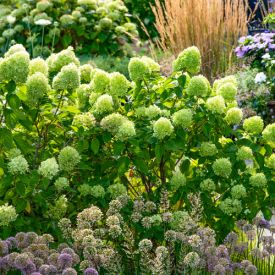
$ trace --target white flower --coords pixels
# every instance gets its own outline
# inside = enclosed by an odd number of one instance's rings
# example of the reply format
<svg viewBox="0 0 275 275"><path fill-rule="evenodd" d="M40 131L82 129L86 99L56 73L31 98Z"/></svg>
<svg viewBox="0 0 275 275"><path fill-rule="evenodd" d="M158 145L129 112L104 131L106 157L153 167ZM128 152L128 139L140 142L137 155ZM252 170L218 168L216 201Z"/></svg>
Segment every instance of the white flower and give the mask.
<svg viewBox="0 0 275 275"><path fill-rule="evenodd" d="M263 59L270 59L270 55L271 54L267 53L263 55L262 58Z"/></svg>
<svg viewBox="0 0 275 275"><path fill-rule="evenodd" d="M258 84L259 84L266 81L267 77L266 77L265 73L261 72L257 74L255 78L255 83Z"/></svg>
<svg viewBox="0 0 275 275"><path fill-rule="evenodd" d="M16 20L16 18L14 16L10 15L9 14L6 18L8 23L10 24L14 24Z"/></svg>
<svg viewBox="0 0 275 275"><path fill-rule="evenodd" d="M51 24L51 21L46 19L40 19L34 22L36 23L34 24L42 26L46 26Z"/></svg>
<svg viewBox="0 0 275 275"><path fill-rule="evenodd" d="M271 64L275 64L275 60L273 60L272 59Z"/></svg>

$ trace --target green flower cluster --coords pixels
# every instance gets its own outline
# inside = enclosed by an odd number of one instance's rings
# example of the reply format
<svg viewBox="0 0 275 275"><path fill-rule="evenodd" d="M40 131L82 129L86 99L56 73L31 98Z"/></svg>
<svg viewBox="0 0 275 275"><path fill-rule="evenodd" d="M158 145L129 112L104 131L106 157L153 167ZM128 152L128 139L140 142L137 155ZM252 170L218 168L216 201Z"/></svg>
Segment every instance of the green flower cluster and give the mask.
<svg viewBox="0 0 275 275"><path fill-rule="evenodd" d="M43 54L45 56L51 53L52 49L61 50L69 45L75 46L80 53L84 53L120 55L126 53L125 45L138 36L136 25L130 22L128 11L123 1L118 0L112 1L113 0L99 1L101 0L89 1L85 0L79 1L66 1L63 3L60 1L52 1L39 0L35 1L18 1L15 9L11 1L8 6L11 10L10 14L1 13L0 35L0 47L4 48L12 41L23 43L29 51L36 56ZM43 48L41 45L41 39L42 31L44 35ZM104 32L104 36L99 35Z"/></svg>
<svg viewBox="0 0 275 275"><path fill-rule="evenodd" d="M153 127L154 135L157 139L162 140L166 137L168 137L172 135L174 131L174 128L170 120L166 118L162 117L156 121L154 122Z"/></svg>
<svg viewBox="0 0 275 275"><path fill-rule="evenodd" d="M232 165L229 159L225 158L218 158L220 159L216 159L212 166L214 173L218 176L226 178L230 178L229 177L232 171Z"/></svg>
<svg viewBox="0 0 275 275"><path fill-rule="evenodd" d="M46 178L51 179L58 174L59 170L59 167L57 162L55 158L50 158L42 162L41 163L39 169L38 168L38 173L42 175L42 176Z"/></svg>
<svg viewBox="0 0 275 275"><path fill-rule="evenodd" d="M2 226L6 226L10 224L11 222L15 221L18 215L17 216L16 211L14 207L10 205L6 204L0 206L0 227Z"/></svg>
<svg viewBox="0 0 275 275"><path fill-rule="evenodd" d="M58 157L58 161L60 169L67 172L71 172L78 164L79 163L81 158L79 154L76 149L70 146L67 146L61 150Z"/></svg>

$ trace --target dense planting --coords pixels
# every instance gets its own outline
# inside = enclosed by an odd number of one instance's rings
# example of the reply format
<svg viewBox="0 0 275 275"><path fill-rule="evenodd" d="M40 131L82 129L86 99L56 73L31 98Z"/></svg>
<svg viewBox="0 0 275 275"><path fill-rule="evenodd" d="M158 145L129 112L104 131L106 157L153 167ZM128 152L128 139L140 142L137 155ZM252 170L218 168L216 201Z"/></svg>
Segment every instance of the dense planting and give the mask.
<svg viewBox="0 0 275 275"><path fill-rule="evenodd" d="M73 0L67 1L51 0L27 1L16 0L14 5L10 6L10 14L5 13L2 15L0 27L1 32L0 43L2 52L7 51L9 46L13 41L24 44L26 48L33 56L48 56L54 50L61 50L71 45L75 47L76 51L80 53L105 54L119 55L123 53L125 44L137 36L136 25L130 22L128 11L123 2L119 0L113 1L109 0L105 1L93 0Z"/></svg>
<svg viewBox="0 0 275 275"><path fill-rule="evenodd" d="M3 205L0 212L0 223L3 227L2 236L26 230L56 234L57 221L66 216L74 216L92 203L105 210L109 201L127 193L132 197L143 197L157 204L161 203L164 193L169 210L178 211L185 210L190 212L192 208L188 195L192 193L200 197L202 212L200 221L216 231L219 241L234 227L235 221L240 218L252 220L261 209L267 219L271 217L271 208L274 204L274 156L273 149L275 145L274 124L265 126L262 119L256 115L242 121L242 110L238 108L235 99L237 90L235 77L228 77L216 81L212 87L206 78L198 74L201 62L199 50L194 47L184 50L174 62L174 72L167 78L159 73L160 66L148 57L132 58L129 64L130 83L122 74L105 72L87 65L80 66L71 48L50 56L46 61L40 58L30 60L29 55L21 45L14 45L0 62L1 97L2 103L0 200ZM9 205L15 206L16 212Z"/></svg>

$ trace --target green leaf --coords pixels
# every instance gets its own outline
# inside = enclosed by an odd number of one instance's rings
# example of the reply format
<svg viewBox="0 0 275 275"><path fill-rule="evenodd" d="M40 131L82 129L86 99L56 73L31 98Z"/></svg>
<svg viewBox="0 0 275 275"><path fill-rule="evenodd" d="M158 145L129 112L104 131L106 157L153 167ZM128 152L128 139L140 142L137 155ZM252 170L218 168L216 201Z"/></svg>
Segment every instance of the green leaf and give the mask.
<svg viewBox="0 0 275 275"><path fill-rule="evenodd" d="M27 206L27 201L23 199L17 199L16 202L16 212L19 213L23 211L24 211Z"/></svg>
<svg viewBox="0 0 275 275"><path fill-rule="evenodd" d="M25 192L25 186L23 182L20 181L16 183L16 191L18 195L23 196L24 196Z"/></svg>
<svg viewBox="0 0 275 275"><path fill-rule="evenodd" d="M93 139L91 142L90 147L94 154L97 154L99 150L100 146L100 143L98 139Z"/></svg>
<svg viewBox="0 0 275 275"><path fill-rule="evenodd" d="M16 88L16 84L13 80L11 81L5 85L7 91L10 93L14 92Z"/></svg>
<svg viewBox="0 0 275 275"><path fill-rule="evenodd" d="M127 157L121 157L118 161L118 174L121 175L128 171L129 167L130 161Z"/></svg>
<svg viewBox="0 0 275 275"><path fill-rule="evenodd" d="M67 48L72 42L72 38L70 34L66 34L62 36L62 43L64 48Z"/></svg>
<svg viewBox="0 0 275 275"><path fill-rule="evenodd" d="M14 112L10 109L5 109L4 111L5 121L7 126L12 129L15 128L15 127L17 123L17 118Z"/></svg>
<svg viewBox="0 0 275 275"><path fill-rule="evenodd" d="M12 148L13 146L13 139L12 134L10 130L6 128L0 128L0 143L3 147L7 149L7 150Z"/></svg>
<svg viewBox="0 0 275 275"><path fill-rule="evenodd" d="M7 100L7 101L9 105L12 109L19 109L21 101L20 100L17 95L13 94L10 94L6 96Z"/></svg>
<svg viewBox="0 0 275 275"><path fill-rule="evenodd" d="M125 144L121 142L118 142L114 144L114 148L113 148L115 156L116 155L120 155L125 148Z"/></svg>

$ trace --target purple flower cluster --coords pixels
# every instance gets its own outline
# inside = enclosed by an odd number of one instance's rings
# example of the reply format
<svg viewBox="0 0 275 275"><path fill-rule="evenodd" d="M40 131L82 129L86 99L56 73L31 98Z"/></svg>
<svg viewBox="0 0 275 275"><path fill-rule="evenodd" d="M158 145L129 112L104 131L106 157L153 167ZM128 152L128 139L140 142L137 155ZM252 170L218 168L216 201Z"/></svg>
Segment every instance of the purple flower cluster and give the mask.
<svg viewBox="0 0 275 275"><path fill-rule="evenodd" d="M75 275L79 274L75 268L80 263L80 258L74 250L67 245L63 244L60 244L57 249L50 249L50 243L54 240L51 236L47 234L40 236L33 232L24 233L20 232L15 237L11 237L5 240L0 240L0 274L5 274L18 270L24 275ZM89 275L98 275L97 271L94 268L90 267L84 270L84 274Z"/></svg>
<svg viewBox="0 0 275 275"><path fill-rule="evenodd" d="M238 58L242 58L244 57L256 55L259 53L271 52L275 51L275 33L273 32L263 32L265 33L260 33L256 34L253 36L250 35L245 37L241 37L239 40L239 45L235 50L235 52Z"/></svg>

